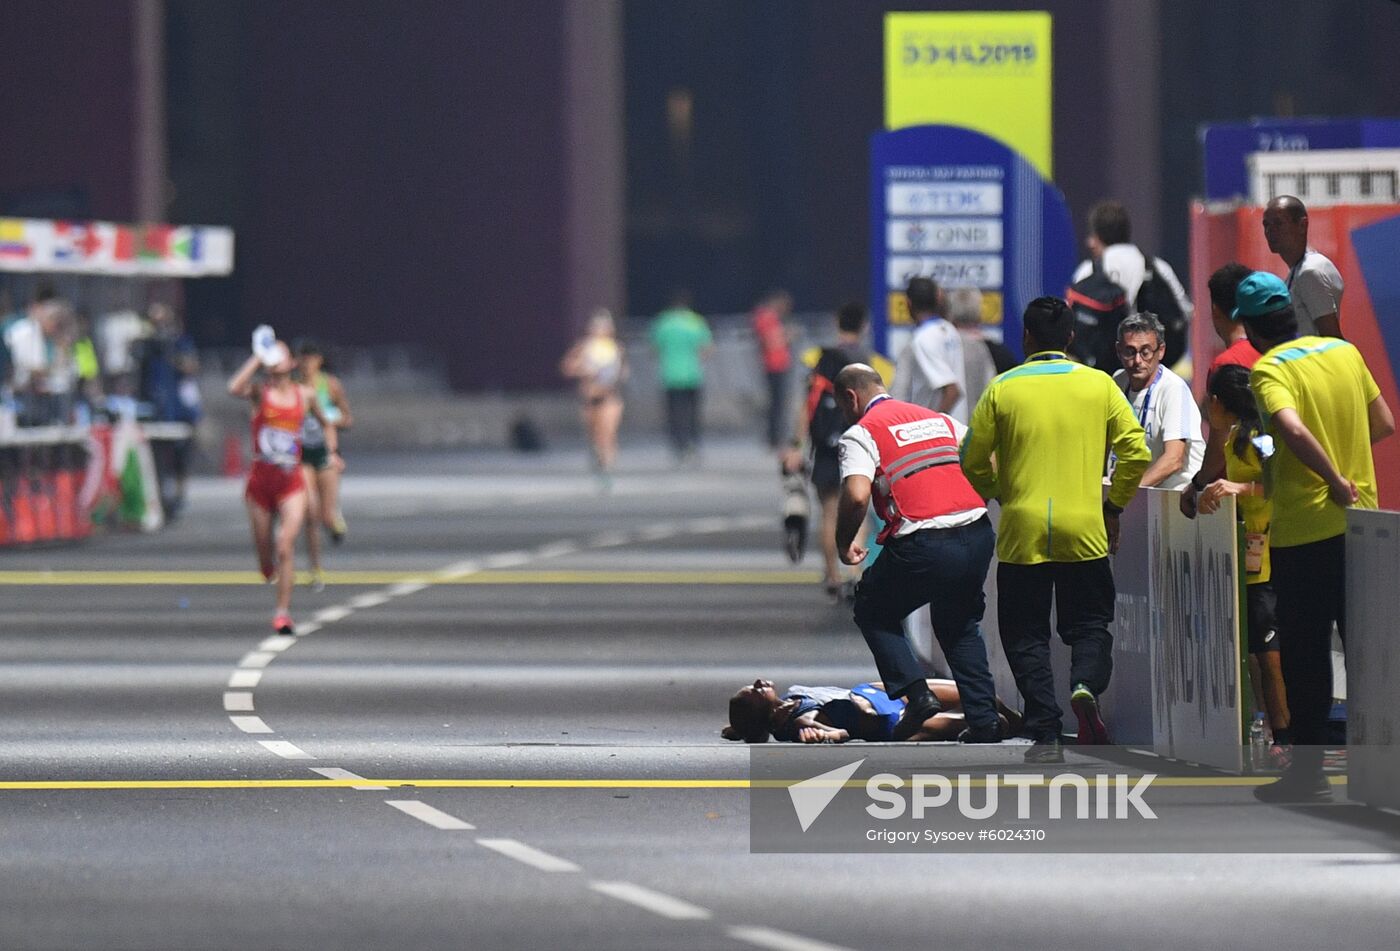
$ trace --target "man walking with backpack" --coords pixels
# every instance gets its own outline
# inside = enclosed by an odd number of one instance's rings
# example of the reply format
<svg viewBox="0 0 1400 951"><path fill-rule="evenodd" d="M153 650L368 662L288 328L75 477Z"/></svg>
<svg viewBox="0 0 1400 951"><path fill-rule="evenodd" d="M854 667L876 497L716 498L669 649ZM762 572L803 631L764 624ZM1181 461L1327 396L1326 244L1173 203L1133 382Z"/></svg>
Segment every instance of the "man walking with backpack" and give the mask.
<svg viewBox="0 0 1400 951"><path fill-rule="evenodd" d="M888 384L893 375L893 367L888 360L868 347L863 340L870 314L863 303L851 300L836 311L837 337L833 346L812 349L802 356L804 363L811 368L806 398L796 421L792 447L784 454L783 465L785 473L801 470L805 458L810 460L810 479L817 493L821 510L820 540L824 566L824 590L833 601L840 601L844 584L836 544L837 504L841 481L837 447L847 424L835 396L835 380L842 369L853 362L872 365Z"/></svg>
<svg viewBox="0 0 1400 951"><path fill-rule="evenodd" d="M1116 351L1118 324L1132 313L1149 312L1156 314L1166 330L1166 350L1163 362L1172 367L1185 352L1193 306L1172 267L1162 259L1146 254L1131 241L1131 222L1126 208L1116 200L1097 203L1089 214L1088 258L1077 267L1066 298L1076 313L1076 335L1073 353L1086 363L1112 373L1120 367Z"/></svg>

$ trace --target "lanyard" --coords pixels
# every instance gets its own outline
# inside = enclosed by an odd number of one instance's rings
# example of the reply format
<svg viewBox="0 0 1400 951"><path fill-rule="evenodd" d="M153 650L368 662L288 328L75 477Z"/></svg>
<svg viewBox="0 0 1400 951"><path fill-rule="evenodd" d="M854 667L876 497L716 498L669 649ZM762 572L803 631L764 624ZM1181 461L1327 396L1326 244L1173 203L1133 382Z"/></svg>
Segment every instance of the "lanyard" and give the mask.
<svg viewBox="0 0 1400 951"><path fill-rule="evenodd" d="M891 398L889 394L885 393L879 395L870 401L870 402L862 413L862 418L873 407L878 403Z"/></svg>
<svg viewBox="0 0 1400 951"><path fill-rule="evenodd" d="M1160 365L1152 380L1148 385L1142 408L1139 414L1139 423L1145 429L1150 408L1153 391L1158 382L1161 378L1163 373L1163 369Z"/></svg>

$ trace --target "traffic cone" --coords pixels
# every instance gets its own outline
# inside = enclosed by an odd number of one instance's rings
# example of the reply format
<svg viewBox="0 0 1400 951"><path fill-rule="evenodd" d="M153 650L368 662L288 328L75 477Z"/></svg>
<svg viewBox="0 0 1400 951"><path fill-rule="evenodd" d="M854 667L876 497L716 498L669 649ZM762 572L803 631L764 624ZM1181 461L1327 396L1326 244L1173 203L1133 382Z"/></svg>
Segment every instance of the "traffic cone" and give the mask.
<svg viewBox="0 0 1400 951"><path fill-rule="evenodd" d="M245 466L242 449L242 442L236 434L228 434L225 439L224 450L223 474L227 477L240 478L245 474Z"/></svg>
<svg viewBox="0 0 1400 951"><path fill-rule="evenodd" d="M3 498L3 493L0 493L0 547L7 545L13 541L12 534L11 525L6 505Z"/></svg>
<svg viewBox="0 0 1400 951"><path fill-rule="evenodd" d="M56 538L56 515L54 503L54 488L52 474L47 474L39 480L39 490L31 496L37 540L46 541Z"/></svg>
<svg viewBox="0 0 1400 951"><path fill-rule="evenodd" d="M27 477L22 475L18 478L13 498L13 540L22 544L34 542L36 536L35 524L30 502L30 491Z"/></svg>
<svg viewBox="0 0 1400 951"><path fill-rule="evenodd" d="M62 539L72 539L78 536L77 528L78 520L74 475L72 471L65 468L57 471L54 475L54 500L56 537Z"/></svg>

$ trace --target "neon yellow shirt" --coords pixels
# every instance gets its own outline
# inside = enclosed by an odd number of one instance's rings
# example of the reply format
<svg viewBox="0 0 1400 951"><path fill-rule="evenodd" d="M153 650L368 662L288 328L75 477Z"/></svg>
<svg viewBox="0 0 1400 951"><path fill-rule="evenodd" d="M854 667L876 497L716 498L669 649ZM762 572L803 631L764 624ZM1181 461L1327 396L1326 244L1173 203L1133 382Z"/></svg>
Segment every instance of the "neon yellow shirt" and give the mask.
<svg viewBox="0 0 1400 951"><path fill-rule="evenodd" d="M1246 578L1249 585L1269 582L1271 575L1269 548L1269 538L1272 509L1272 501L1261 495L1242 495L1236 497L1238 510L1245 526L1246 536ZM1247 442L1243 456L1236 452L1235 442L1238 431L1238 423L1227 435L1224 449L1227 479L1234 482L1253 483L1263 481L1263 464L1255 447ZM1257 558L1258 570L1248 570Z"/></svg>
<svg viewBox="0 0 1400 951"><path fill-rule="evenodd" d="M1049 562L1082 562L1108 556L1107 534L1102 509L1102 475L1110 447L1117 457L1108 498L1115 506L1126 507L1151 459L1143 430L1122 391L1106 373L1073 362L1057 351L1033 354L1026 363L995 378L979 400L962 447L964 472L983 498L1001 500L1001 511L997 555L1002 562L1025 565Z"/></svg>
<svg viewBox="0 0 1400 951"><path fill-rule="evenodd" d="M1273 514L1271 541L1275 547L1299 546L1341 535L1346 531L1345 510L1331 500L1326 482L1298 459L1282 439L1272 417L1285 408L1293 408L1341 474L1356 484L1360 507L1376 507L1379 501L1370 438L1368 406L1381 393L1357 348L1344 340L1308 335L1276 346L1263 355L1251 372L1250 384L1277 449L1269 464Z"/></svg>

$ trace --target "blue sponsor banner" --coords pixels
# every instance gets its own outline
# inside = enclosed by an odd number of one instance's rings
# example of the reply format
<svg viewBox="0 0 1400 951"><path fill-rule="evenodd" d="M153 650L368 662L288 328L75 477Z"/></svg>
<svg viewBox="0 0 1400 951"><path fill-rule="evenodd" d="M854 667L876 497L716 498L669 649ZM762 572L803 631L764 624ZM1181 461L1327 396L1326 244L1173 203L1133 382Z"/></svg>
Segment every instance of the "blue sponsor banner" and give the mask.
<svg viewBox="0 0 1400 951"><path fill-rule="evenodd" d="M1200 134L1204 157L1205 196L1207 200L1228 200L1247 196L1250 192L1246 157L1255 152L1302 151L1329 149L1400 148L1400 119L1318 119L1258 119L1245 123L1202 126Z"/></svg>
<svg viewBox="0 0 1400 951"><path fill-rule="evenodd" d="M1019 354L1021 339L1021 316L1027 303L1041 294L1064 294L1074 266L1075 239L1063 196L1026 160L996 140L969 129L931 124L875 134L871 144L871 305L875 347L895 358L912 329L903 295L908 280L916 276L932 276L942 288L975 287L983 292L983 327Z"/></svg>

